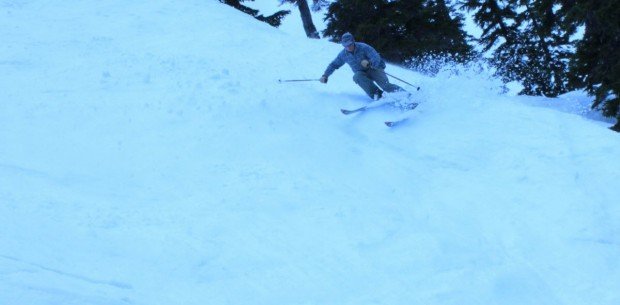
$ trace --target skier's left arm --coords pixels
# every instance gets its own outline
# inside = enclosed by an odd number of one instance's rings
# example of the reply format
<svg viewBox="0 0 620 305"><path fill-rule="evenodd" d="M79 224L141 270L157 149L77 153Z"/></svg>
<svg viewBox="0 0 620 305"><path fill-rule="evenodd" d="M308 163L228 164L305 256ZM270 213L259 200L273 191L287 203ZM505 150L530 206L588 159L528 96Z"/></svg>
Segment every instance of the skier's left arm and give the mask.
<svg viewBox="0 0 620 305"><path fill-rule="evenodd" d="M368 59L370 63L370 67L374 69L382 69L382 60L380 55L373 47L369 46L367 46L366 52L366 56Z"/></svg>

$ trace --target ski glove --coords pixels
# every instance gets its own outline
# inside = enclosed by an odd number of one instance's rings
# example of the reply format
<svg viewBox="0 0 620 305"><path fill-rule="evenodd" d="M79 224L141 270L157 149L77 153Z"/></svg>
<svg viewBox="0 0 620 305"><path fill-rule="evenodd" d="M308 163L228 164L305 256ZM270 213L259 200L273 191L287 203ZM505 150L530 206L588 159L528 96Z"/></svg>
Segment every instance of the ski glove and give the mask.
<svg viewBox="0 0 620 305"><path fill-rule="evenodd" d="M324 75L319 79L320 82L326 84L328 81L328 77Z"/></svg>
<svg viewBox="0 0 620 305"><path fill-rule="evenodd" d="M362 67L366 69L370 68L370 62L367 60L365 59L361 61L361 63Z"/></svg>

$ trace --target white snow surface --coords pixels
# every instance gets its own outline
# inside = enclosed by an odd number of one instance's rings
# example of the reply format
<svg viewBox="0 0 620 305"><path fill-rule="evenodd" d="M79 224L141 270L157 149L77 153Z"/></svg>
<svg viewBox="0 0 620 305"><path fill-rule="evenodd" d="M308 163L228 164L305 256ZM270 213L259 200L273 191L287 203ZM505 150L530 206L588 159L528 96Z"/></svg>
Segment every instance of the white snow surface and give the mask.
<svg viewBox="0 0 620 305"><path fill-rule="evenodd" d="M443 73L432 78L390 65L386 71L422 87L413 97L421 103L409 122L390 130L382 122L401 115L399 110L385 107L346 117L338 109L360 107L368 101L346 66L337 71L326 85L315 82L278 84L277 79L317 78L342 47L324 40L313 40L273 28L216 1L200 0L72 1L0 0L0 275L0 304L106 304L289 304L516 304L620 304L620 137L606 128L610 124L579 115L565 106L562 111L532 105L532 98L501 95L501 83L482 72ZM570 103L583 97L581 92L555 99L538 98L543 104Z"/></svg>

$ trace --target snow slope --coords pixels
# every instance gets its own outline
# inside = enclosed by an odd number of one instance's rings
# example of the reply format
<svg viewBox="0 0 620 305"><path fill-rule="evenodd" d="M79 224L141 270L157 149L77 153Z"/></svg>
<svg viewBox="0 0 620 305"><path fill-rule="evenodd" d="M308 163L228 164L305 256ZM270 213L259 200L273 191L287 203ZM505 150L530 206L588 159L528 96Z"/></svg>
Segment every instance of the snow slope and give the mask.
<svg viewBox="0 0 620 305"><path fill-rule="evenodd" d="M215 1L94 1L1 0L0 5L0 201L0 304L519 304L620 304L620 187L620 143L617 134L606 129L607 124L572 114L529 105L526 98L500 95L500 83L480 73L465 70L430 78L389 65L388 71L423 87L414 97L423 102L410 122L392 130L381 122L401 114L389 107L353 116L343 116L338 109L363 105L367 101L346 66L335 73L326 86L317 82L278 84L278 78L318 78L341 47L325 41L310 40L274 29Z"/></svg>

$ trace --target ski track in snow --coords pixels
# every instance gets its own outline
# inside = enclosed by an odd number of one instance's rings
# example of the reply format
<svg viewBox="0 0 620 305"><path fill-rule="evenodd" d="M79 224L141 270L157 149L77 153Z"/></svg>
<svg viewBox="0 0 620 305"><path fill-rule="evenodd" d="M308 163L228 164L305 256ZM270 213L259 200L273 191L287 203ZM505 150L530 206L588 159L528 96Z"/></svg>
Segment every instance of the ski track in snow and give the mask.
<svg viewBox="0 0 620 305"><path fill-rule="evenodd" d="M67 277L79 280L86 282L90 284L105 285L121 289L132 289L131 285L113 281L104 281L92 279L81 275L73 274L53 269L43 266L31 263L26 263L15 258L1 255L1 257L19 264L24 265L38 269L42 271L50 272L58 275ZM34 272L28 268L19 270L25 272Z"/></svg>

